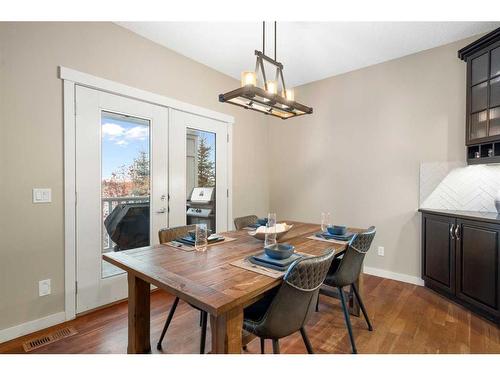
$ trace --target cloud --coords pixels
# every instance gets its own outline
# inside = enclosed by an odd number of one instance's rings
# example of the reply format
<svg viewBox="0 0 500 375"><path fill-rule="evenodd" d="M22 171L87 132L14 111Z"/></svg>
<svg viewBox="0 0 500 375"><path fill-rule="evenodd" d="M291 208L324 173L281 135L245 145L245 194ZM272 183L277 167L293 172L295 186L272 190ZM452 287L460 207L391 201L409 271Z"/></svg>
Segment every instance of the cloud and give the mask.
<svg viewBox="0 0 500 375"><path fill-rule="evenodd" d="M148 127L144 126L136 126L126 131L125 137L128 139L133 140L145 140L149 134L149 130Z"/></svg>
<svg viewBox="0 0 500 375"><path fill-rule="evenodd" d="M126 131L125 130L122 126L116 124L110 123L106 123L102 125L102 135L103 137L107 137L112 140L116 138L118 138L124 135Z"/></svg>
<svg viewBox="0 0 500 375"><path fill-rule="evenodd" d="M149 128L146 126L135 126L129 129L117 124L111 123L106 123L102 125L102 137L114 142L116 145L125 146L134 141L142 141L146 140L149 135Z"/></svg>

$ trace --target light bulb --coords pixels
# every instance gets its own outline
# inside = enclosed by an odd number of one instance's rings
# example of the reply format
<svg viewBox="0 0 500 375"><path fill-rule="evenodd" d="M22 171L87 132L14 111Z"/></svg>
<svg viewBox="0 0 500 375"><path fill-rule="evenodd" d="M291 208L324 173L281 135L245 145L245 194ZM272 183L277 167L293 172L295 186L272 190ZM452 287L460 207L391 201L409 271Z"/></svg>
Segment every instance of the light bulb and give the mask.
<svg viewBox="0 0 500 375"><path fill-rule="evenodd" d="M288 89L286 89L286 94L285 96L288 101L294 101L294 89L292 88Z"/></svg>
<svg viewBox="0 0 500 375"><path fill-rule="evenodd" d="M245 71L241 73L241 86L243 87L249 85L255 86L256 84L256 76L255 72L251 71Z"/></svg>
<svg viewBox="0 0 500 375"><path fill-rule="evenodd" d="M278 86L276 81L272 80L268 81L267 82L267 89L268 93L275 95L277 94L277 90Z"/></svg>

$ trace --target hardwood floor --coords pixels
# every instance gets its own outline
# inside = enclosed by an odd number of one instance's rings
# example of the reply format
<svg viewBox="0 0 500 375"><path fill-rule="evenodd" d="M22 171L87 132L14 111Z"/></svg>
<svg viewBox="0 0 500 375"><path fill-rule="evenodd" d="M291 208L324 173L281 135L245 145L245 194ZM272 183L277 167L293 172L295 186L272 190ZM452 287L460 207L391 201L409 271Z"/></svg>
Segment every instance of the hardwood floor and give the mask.
<svg viewBox="0 0 500 375"><path fill-rule="evenodd" d="M425 288L386 279L364 275L364 299L375 331L368 332L364 319L353 317L352 322L359 353L500 353L500 328ZM127 303L125 302L79 317L73 321L61 324L57 327L72 326L80 333L30 352L35 353L126 353L127 343ZM313 314L307 326L307 331L316 353L351 353L339 301L322 295L320 302L320 311ZM182 301L178 307L163 344L164 353L198 353L200 338L199 313ZM154 292L151 298L151 336L153 353L157 353L156 343L174 298L163 292ZM307 353L299 332L280 341L281 353ZM52 329L42 331L0 345L0 353L23 353L22 342ZM257 339L249 344L247 353L260 353L260 347ZM266 339L266 353L272 353L271 342ZM210 347L210 331L207 335L207 351Z"/></svg>

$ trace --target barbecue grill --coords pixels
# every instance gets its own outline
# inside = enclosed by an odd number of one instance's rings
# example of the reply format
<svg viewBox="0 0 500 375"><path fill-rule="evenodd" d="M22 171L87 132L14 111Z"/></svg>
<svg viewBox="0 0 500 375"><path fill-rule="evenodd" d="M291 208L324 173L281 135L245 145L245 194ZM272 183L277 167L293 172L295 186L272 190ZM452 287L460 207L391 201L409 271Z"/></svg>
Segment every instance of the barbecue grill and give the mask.
<svg viewBox="0 0 500 375"><path fill-rule="evenodd" d="M215 233L215 195L215 188L211 187L195 187L192 191L190 197L187 201L187 224L206 224L208 229Z"/></svg>
<svg viewBox="0 0 500 375"><path fill-rule="evenodd" d="M140 203L132 203L118 204L104 221L104 225L109 236L115 244L114 251L120 251L150 245L150 206L148 202L142 202Z"/></svg>

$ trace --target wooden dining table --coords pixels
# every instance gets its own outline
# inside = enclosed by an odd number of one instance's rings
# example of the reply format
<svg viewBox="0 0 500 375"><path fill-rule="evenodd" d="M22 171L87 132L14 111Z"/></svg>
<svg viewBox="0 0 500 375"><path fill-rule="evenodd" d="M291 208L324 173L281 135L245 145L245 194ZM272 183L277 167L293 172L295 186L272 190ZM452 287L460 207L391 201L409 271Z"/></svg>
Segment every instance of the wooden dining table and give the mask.
<svg viewBox="0 0 500 375"><path fill-rule="evenodd" d="M230 264L263 250L263 242L250 236L247 230L224 232L223 235L236 240L210 245L205 252L187 251L166 245L156 245L117 252L103 254L103 259L128 272L128 353L147 353L151 351L150 336L150 302L151 284L210 314L210 322L212 342L212 353L240 353L243 345L242 337L243 309L258 300L268 291L281 283L283 279L268 276ZM328 249L334 249L338 254L346 249L346 244L328 242L307 238L320 230L320 225L286 221L294 227L281 238L279 242L286 242L294 245L297 252L313 255L320 255ZM352 298L350 306L356 316L359 312Z"/></svg>

